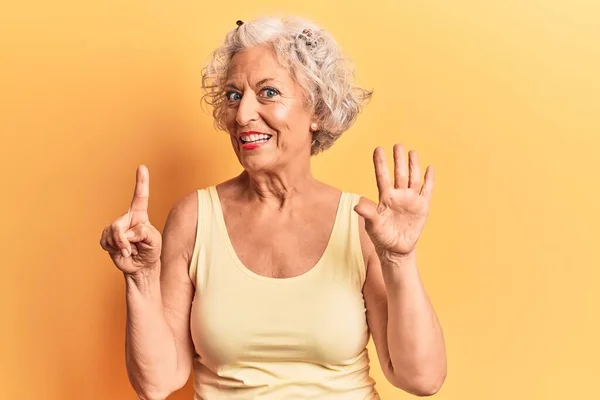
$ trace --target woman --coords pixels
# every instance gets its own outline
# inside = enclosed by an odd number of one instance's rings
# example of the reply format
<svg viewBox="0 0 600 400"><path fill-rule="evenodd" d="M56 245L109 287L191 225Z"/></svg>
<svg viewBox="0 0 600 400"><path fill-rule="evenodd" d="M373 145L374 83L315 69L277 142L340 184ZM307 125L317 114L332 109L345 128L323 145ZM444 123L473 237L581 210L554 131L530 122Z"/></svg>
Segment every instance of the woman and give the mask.
<svg viewBox="0 0 600 400"><path fill-rule="evenodd" d="M311 176L310 156L326 149L352 124L369 93L352 85L351 74L332 37L305 19L264 19L238 24L215 53L203 75L207 102L213 106L216 124L228 132L234 150L244 170L239 176L214 186L196 191L177 202L170 212L162 236L148 221L149 175L145 166L138 167L135 193L129 211L105 229L100 242L125 277L127 297L126 364L131 383L141 399L163 399L186 383L193 367L195 399L379 399L369 372L368 339L371 333L384 374L393 385L415 395L431 395L439 390L446 375L446 358L442 331L417 272L415 246L426 221L433 184L433 171L429 166L422 181L416 152L410 152L407 163L402 146L395 145L393 182L380 147L373 152L380 204L323 184Z"/></svg>

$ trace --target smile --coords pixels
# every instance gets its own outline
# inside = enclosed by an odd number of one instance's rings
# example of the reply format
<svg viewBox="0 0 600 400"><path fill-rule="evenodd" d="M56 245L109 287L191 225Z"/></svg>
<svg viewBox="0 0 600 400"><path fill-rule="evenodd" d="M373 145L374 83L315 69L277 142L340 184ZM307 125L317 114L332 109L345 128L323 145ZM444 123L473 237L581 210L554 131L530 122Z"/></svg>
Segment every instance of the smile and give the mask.
<svg viewBox="0 0 600 400"><path fill-rule="evenodd" d="M241 135L240 137L240 141L244 144L258 144L267 142L272 136L273 135L263 134L250 134L246 135Z"/></svg>

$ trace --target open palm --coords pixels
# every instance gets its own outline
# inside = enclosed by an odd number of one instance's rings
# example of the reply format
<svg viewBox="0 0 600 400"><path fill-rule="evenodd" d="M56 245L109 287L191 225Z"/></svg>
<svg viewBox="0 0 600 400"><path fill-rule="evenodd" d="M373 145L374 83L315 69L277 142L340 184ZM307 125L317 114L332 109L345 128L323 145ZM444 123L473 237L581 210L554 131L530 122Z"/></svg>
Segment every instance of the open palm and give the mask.
<svg viewBox="0 0 600 400"><path fill-rule="evenodd" d="M427 166L423 182L417 155L416 151L410 151L408 164L405 156L403 146L396 144L394 148L394 180L393 184L388 170L383 149L376 148L373 156L376 178L379 194L379 203L362 202L355 207L355 211L365 219L365 227L378 253L385 253L397 255L408 255L413 251L423 230L428 215L433 186L433 167Z"/></svg>

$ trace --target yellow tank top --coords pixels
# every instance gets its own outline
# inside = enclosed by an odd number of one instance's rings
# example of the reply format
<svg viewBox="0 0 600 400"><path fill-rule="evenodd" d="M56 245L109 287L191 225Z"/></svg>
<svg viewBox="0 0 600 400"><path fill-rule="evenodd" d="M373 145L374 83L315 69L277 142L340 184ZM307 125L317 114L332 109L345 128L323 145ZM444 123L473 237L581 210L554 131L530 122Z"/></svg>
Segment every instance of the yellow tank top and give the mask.
<svg viewBox="0 0 600 400"><path fill-rule="evenodd" d="M365 279L365 267L360 244L358 215L352 210L361 197L355 194L342 193L334 225L326 250L311 270L299 276L279 279L258 275L243 265L234 250L227 232L219 197L215 187L198 190L198 226L189 273L195 287L190 326L195 349L194 362L194 378L195 400L239 399L274 400L312 399L369 400L379 399L369 372L369 357L366 347L369 337L362 289Z"/></svg>

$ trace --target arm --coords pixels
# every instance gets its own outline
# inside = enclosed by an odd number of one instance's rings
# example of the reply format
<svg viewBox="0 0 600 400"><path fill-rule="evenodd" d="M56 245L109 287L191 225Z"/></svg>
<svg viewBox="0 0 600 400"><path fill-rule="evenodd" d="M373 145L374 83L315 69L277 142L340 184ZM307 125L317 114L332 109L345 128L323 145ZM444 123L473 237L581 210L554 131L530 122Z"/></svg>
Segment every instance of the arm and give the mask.
<svg viewBox="0 0 600 400"><path fill-rule="evenodd" d="M163 245L159 265L135 274L125 274L127 315L126 336L126 366L130 381L140 399L147 400L164 399L170 394L185 385L191 373L193 348L189 327L189 317L194 291L193 285L188 275L188 267L193 247L196 229L197 213L197 196L193 192L175 205L168 216L163 235Z"/></svg>
<svg viewBox="0 0 600 400"><path fill-rule="evenodd" d="M414 395L425 396L437 393L443 384L446 376L446 354L442 330L419 276L414 255L409 258L396 260L380 259L376 254L372 244L363 227L361 234L361 242L367 265L367 276L363 291L367 310L367 320L377 352L381 367L386 377L393 385Z"/></svg>
<svg viewBox="0 0 600 400"><path fill-rule="evenodd" d="M421 282L416 265L416 245L423 230L428 216L433 187L433 168L429 165L422 180L417 152L410 151L407 165L403 146L396 144L394 148L394 168L393 181L387 166L383 149L376 148L373 155L379 198L378 205L362 197L355 210L361 217L361 245L367 268L367 276L363 290L367 311L367 318L383 371L390 382L410 393L423 396L434 394L441 388L446 376L446 352L441 328Z"/></svg>

